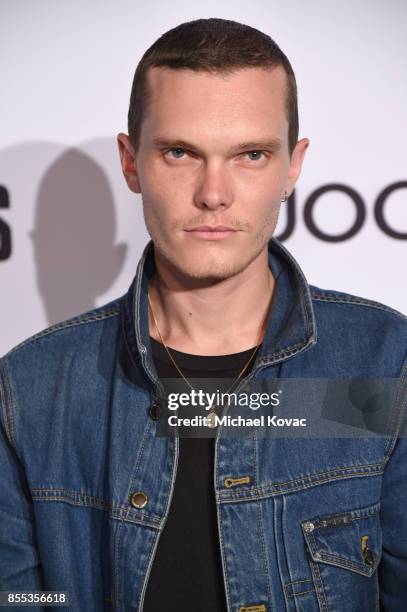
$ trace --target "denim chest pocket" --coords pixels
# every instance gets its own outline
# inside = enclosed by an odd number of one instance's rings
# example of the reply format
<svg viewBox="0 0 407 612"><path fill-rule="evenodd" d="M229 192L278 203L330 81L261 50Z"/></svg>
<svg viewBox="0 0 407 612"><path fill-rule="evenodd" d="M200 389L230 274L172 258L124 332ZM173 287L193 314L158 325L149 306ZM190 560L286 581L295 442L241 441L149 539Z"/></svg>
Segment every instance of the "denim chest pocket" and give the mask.
<svg viewBox="0 0 407 612"><path fill-rule="evenodd" d="M372 505L342 512L311 517L301 522L305 542L312 574L321 610L342 610L348 606L347 610L378 610L378 584L377 569L382 553L382 534L380 520L380 502Z"/></svg>

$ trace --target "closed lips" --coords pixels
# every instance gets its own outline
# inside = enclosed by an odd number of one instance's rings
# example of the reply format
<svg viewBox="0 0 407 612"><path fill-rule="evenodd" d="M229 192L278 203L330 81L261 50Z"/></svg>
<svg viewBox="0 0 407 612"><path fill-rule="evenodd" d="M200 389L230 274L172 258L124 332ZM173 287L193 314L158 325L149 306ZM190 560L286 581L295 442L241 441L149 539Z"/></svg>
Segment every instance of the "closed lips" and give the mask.
<svg viewBox="0 0 407 612"><path fill-rule="evenodd" d="M203 226L195 228L186 231L212 231L216 232L223 231L237 231L234 229L229 227L223 226L212 227L208 226Z"/></svg>

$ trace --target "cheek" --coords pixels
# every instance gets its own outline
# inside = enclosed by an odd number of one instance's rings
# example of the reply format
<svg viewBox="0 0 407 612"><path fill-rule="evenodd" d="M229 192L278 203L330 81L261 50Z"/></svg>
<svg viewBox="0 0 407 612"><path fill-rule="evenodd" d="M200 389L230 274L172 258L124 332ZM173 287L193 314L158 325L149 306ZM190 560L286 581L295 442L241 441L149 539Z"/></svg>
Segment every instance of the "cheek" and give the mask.
<svg viewBox="0 0 407 612"><path fill-rule="evenodd" d="M269 188L255 194L251 193L247 199L242 199L248 220L255 226L269 225L277 217L280 205L280 193L278 189L271 189Z"/></svg>
<svg viewBox="0 0 407 612"><path fill-rule="evenodd" d="M176 173L161 163L146 163L141 174L140 184L142 192L143 201L150 206L161 215L166 216L171 212L171 216L177 216L180 212L192 189L191 178L187 173Z"/></svg>
<svg viewBox="0 0 407 612"><path fill-rule="evenodd" d="M253 208L259 211L262 209L269 210L270 206L274 207L280 200L280 196L283 191L286 179L284 168L281 164L274 163L268 168L245 173L240 173L240 175L235 175L235 181L236 195L239 200L253 203Z"/></svg>
<svg viewBox="0 0 407 612"><path fill-rule="evenodd" d="M257 199L251 202L252 206L250 210L250 204L247 210L249 210L247 220L251 224L253 232L252 236L262 243L270 238L274 231L277 223L280 206L280 199L278 193L270 193L270 190L269 190Z"/></svg>
<svg viewBox="0 0 407 612"><path fill-rule="evenodd" d="M262 218L259 221L260 232L264 231L267 233L275 228L278 218L279 208L279 204L273 203L269 203L267 207L264 209Z"/></svg>

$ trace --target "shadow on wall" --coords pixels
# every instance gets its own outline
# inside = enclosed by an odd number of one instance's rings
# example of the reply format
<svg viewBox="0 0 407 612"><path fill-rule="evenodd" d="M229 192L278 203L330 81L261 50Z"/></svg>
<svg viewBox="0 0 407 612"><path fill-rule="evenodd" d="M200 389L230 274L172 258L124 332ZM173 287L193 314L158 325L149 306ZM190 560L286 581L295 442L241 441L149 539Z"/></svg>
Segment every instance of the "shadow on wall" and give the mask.
<svg viewBox="0 0 407 612"><path fill-rule="evenodd" d="M116 214L113 197L107 176L101 167L91 157L76 149L68 149L49 166L40 183L35 206L34 230L29 233L33 243L38 288L44 305L46 317L49 325L96 307L96 297L108 291L122 270L126 255L127 247L125 243L114 244L116 232Z"/></svg>

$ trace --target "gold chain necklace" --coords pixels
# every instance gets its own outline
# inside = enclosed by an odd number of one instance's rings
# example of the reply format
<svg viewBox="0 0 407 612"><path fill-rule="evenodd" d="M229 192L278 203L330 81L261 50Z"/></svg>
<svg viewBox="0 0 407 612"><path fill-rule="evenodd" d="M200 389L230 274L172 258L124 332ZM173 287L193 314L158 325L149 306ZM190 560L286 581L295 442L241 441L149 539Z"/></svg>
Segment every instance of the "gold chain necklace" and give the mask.
<svg viewBox="0 0 407 612"><path fill-rule="evenodd" d="M154 324L163 345L172 363L182 378L191 389L195 391L195 389L184 375L176 363L167 346L164 341L156 320L150 299L149 290L147 296L150 309ZM250 364L261 344L261 342L255 346L248 360L232 384L225 393L229 393L233 386L236 385ZM218 406L212 406L207 414L206 421L207 426L213 428L217 426L216 419L217 414L216 410ZM259 340L261 340L262 330L270 308L267 308L265 316L260 327Z"/></svg>

